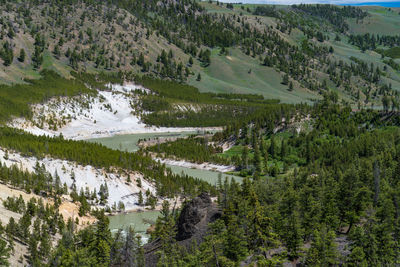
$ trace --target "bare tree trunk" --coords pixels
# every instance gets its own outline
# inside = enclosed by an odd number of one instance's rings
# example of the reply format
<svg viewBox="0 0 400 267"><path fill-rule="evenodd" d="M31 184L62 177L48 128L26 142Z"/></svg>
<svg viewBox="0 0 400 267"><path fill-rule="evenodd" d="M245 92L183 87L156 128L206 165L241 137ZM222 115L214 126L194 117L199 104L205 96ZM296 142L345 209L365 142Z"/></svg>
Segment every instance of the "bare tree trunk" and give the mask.
<svg viewBox="0 0 400 267"><path fill-rule="evenodd" d="M216 253L214 244L212 244L213 253L215 258L216 264L217 267L220 267L218 260L218 258L217 253Z"/></svg>

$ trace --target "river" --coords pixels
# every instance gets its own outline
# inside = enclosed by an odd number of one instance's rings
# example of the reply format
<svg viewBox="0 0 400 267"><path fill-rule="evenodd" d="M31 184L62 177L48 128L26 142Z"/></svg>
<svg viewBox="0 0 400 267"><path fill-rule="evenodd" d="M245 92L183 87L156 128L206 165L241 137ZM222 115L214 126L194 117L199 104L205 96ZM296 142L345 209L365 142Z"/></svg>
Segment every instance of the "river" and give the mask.
<svg viewBox="0 0 400 267"><path fill-rule="evenodd" d="M114 215L109 217L110 221L110 225L109 226L112 232L114 233L120 229L126 230L127 228L132 227L142 238L142 243L147 243L149 236L146 231L157 219L160 214L160 211L145 211L141 212L135 212L123 214Z"/></svg>
<svg viewBox="0 0 400 267"><path fill-rule="evenodd" d="M146 233L146 229L150 226L152 222L155 222L160 212L158 211L145 211L141 212L135 212L115 215L110 217L110 228L113 233L119 229L125 229L131 225L142 237L143 243L147 242L149 236ZM111 148L131 152L137 151L138 149L137 143L139 139L150 139L177 136L184 137L198 132L171 132L169 133L161 133L139 134L119 135L111 137L91 139L86 141L99 143ZM211 184L215 185L218 180L219 172L206 170L188 168L179 166L169 165L165 165L170 168L174 173L181 174L182 172L188 175L208 182ZM230 181L233 177L237 182L241 182L242 178L237 176L222 174L222 183L227 176Z"/></svg>
<svg viewBox="0 0 400 267"><path fill-rule="evenodd" d="M140 134L118 135L111 137L91 139L86 141L92 142L96 142L104 145L110 148L124 151L133 152L138 150L137 143L139 139L150 139L176 136L180 137L184 137L198 132L170 132L166 133L158 133ZM188 175L208 182L214 185L217 183L220 172L190 168L166 164L174 173L181 174L182 172ZM236 176L223 174L222 182L227 176L229 180L234 179L238 182L242 181L242 177Z"/></svg>
<svg viewBox="0 0 400 267"><path fill-rule="evenodd" d="M190 131L186 132L176 132L156 133L134 134L121 135L117 135L110 137L90 139L86 141L100 143L110 148L130 152L134 152L138 150L137 142L141 139L153 139L158 138L179 137L183 137L198 133L195 131Z"/></svg>

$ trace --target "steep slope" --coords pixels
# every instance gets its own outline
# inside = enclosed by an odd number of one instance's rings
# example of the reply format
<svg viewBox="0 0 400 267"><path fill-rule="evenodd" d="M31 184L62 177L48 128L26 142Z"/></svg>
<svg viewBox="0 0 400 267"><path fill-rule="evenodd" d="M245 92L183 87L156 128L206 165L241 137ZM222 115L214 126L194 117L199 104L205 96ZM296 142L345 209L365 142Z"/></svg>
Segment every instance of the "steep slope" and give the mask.
<svg viewBox="0 0 400 267"><path fill-rule="evenodd" d="M128 172L125 174L121 174L116 171L112 172L105 171L107 170L95 168L89 165L85 166L69 161L56 159L49 157L41 159L33 157L25 157L18 153L9 152L0 148L0 163L10 168L13 166L32 173L42 171L51 175L54 181L59 180L60 186L66 185L69 190L78 192L82 192L86 191L92 194L92 192L101 192L103 186L107 187L107 196L104 201L109 207L123 203L124 210L136 210L144 207L138 204L139 191L142 191L143 197L148 189L151 194L156 195L156 191L155 186L146 180L140 173L134 172ZM101 206L93 200L93 206ZM137 186L139 179L141 187ZM126 182L128 181L136 181L136 183ZM38 169L43 168L43 170Z"/></svg>
<svg viewBox="0 0 400 267"><path fill-rule="evenodd" d="M70 98L66 97L59 97L53 98L46 102L32 106L33 114L32 119L20 118L15 119L8 124L13 127L25 130L34 134L40 135L57 136L61 134L66 138L77 140L111 136L121 134L186 131L193 131L197 129L189 128L156 127L148 125L142 122L139 115L141 111L134 108L139 99L135 91L145 92L149 90L131 83L126 85L108 84L108 91L98 91L96 95L84 94Z"/></svg>
<svg viewBox="0 0 400 267"><path fill-rule="evenodd" d="M145 24L126 10L120 9L116 6L99 3L82 2L73 4L50 2L45 1L36 3L17 3L7 0L7 4L1 6L0 37L2 48L8 43L14 54L9 60L7 55L2 56L3 67L0 72L1 81L7 83L21 82L27 78L38 78L38 71L45 68L54 70L69 78L69 71L74 70L90 71L132 70L139 73L142 68L147 68L145 62L154 62L163 49L167 51L171 50L179 61L187 61L189 57L165 39L152 33ZM21 59L21 49L25 50L24 55Z"/></svg>
<svg viewBox="0 0 400 267"><path fill-rule="evenodd" d="M137 75L150 75L189 83L204 92L258 93L268 98L278 98L288 103L313 102L329 90L337 92L338 97L355 107L381 107L384 95L397 103L400 86L399 63L381 55L376 51L364 52L349 43L349 34L379 33L378 29L393 29L400 21L400 17L395 9L300 5L296 6L240 5L227 5L216 2L123 0L115 2L85 1L77 3L42 1L31 3L18 3L7 0L1 7L0 31L1 59L0 80L4 83L22 82L25 78L38 78L41 69L51 69L69 78L71 70L86 72L109 72L122 71ZM379 34L396 35L397 31L388 31Z"/></svg>

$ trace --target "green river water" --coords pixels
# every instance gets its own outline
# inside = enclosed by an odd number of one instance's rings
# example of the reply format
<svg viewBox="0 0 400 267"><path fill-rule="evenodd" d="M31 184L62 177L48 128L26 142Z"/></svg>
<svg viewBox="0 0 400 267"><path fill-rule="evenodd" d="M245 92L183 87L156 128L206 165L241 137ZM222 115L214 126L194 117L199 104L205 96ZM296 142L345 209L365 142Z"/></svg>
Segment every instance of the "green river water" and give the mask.
<svg viewBox="0 0 400 267"><path fill-rule="evenodd" d="M146 243L149 237L146 231L156 220L161 213L158 211L145 211L141 212L135 212L123 214L119 214L114 216L109 216L110 222L109 226L112 232L114 233L118 231L119 228L124 230L131 227L142 237L142 243Z"/></svg>
<svg viewBox="0 0 400 267"><path fill-rule="evenodd" d="M155 222L160 213L159 211L145 211L141 212L135 212L115 215L110 217L110 228L114 233L118 229L125 229L131 225L142 237L143 242L147 242L148 236L146 233L146 229L150 226L152 222ZM110 148L131 152L138 150L137 143L139 139L151 139L155 138L177 136L182 137L197 133L195 132L171 132L169 133L160 133L140 134L120 135L104 138L99 138L88 140L90 142L95 142L100 143ZM206 170L195 169L184 167L170 165L166 165L174 172L178 174L184 173L190 176L198 178L208 182L213 185L217 184L219 172ZM229 180L234 179L238 182L242 181L241 177L223 174L222 175L222 182L227 176Z"/></svg>
<svg viewBox="0 0 400 267"><path fill-rule="evenodd" d="M166 137L183 137L198 133L194 131L189 132L178 132L156 133L138 134L118 135L110 137L90 139L86 141L100 143L110 148L124 151L133 152L138 150L137 142L141 139L152 139Z"/></svg>

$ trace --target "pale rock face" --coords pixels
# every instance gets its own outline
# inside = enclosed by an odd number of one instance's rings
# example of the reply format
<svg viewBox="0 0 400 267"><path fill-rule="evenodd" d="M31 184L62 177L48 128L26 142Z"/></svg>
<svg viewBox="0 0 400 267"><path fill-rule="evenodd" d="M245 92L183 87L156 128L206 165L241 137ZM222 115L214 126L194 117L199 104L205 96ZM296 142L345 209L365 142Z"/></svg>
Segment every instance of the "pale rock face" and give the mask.
<svg viewBox="0 0 400 267"><path fill-rule="evenodd" d="M183 160L165 159L159 158L155 158L155 160L163 164L167 164L177 166L189 168L199 169L206 170L222 172L227 172L235 170L235 166L232 166L220 165L206 162L202 163L196 163L188 162Z"/></svg>
<svg viewBox="0 0 400 267"><path fill-rule="evenodd" d="M37 162L45 167L46 171L52 175L54 180L56 172L60 178L61 184L66 183L69 189L75 183L78 194L81 189L85 190L87 186L92 193L95 188L98 193L101 185L107 184L109 195L107 205L111 206L115 203L123 202L126 210L135 210L143 208L137 205L139 191L141 191L145 200L145 191L148 190L154 195L156 195L156 191L153 184L144 179L142 175L138 173L129 173L131 181L129 184L127 181L127 174L120 175L115 172L108 173L101 169L95 168L89 165L85 167L74 162L46 157L42 159L38 159L34 157L24 157L18 153L8 152L8 159L4 158L6 150L0 149L0 162L8 167L15 165L20 169L35 173L35 167ZM137 179L141 180L141 187L137 187ZM75 180L71 179L75 176Z"/></svg>
<svg viewBox="0 0 400 267"><path fill-rule="evenodd" d="M85 95L71 98L61 97L56 97L45 103L31 106L34 114L31 122L23 118L17 118L10 123L11 127L22 129L36 135L40 135L57 136L61 134L68 139L80 140L124 134L149 133L162 132L180 132L197 130L202 128L173 128L148 126L141 121L137 111L134 109L134 105L137 101L137 96L133 93L136 91L143 91L149 93L149 90L140 86L131 83L123 85L109 84L110 91L99 91L96 97ZM64 122L61 127L55 129L45 122L49 120L59 122Z"/></svg>
<svg viewBox="0 0 400 267"><path fill-rule="evenodd" d="M125 85L107 84L109 90L101 91L95 96L83 95L70 98L66 97L55 97L45 103L32 105L33 117L30 121L23 118L16 118L8 126L21 129L36 135L58 136L62 134L66 139L81 140L125 134L165 132L180 132L202 130L220 130L220 128L172 128L148 126L141 122L139 112L135 108L138 98L136 91L151 93L147 88L130 83ZM91 192L95 189L98 193L101 185L107 184L109 193L108 202L110 206L121 201L124 203L126 210L135 210L143 208L137 205L139 191L142 191L144 199L147 188L154 195L156 195L155 187L139 173L130 173L131 184L127 182L127 174L107 173L103 170L97 169L92 166L83 166L76 163L47 157L43 159L29 158L24 157L20 154L9 151L9 159L4 159L5 150L0 148L0 162L9 166L16 164L19 168L34 172L34 167L38 161L54 178L57 172L63 185L65 182L69 189L74 183L78 193L88 187ZM230 170L232 166L220 166L216 165L206 166L196 166L205 169L216 169L220 171ZM180 166L188 163L182 162L168 162ZM142 187L137 187L136 179L141 179ZM54 128L54 122L58 122L58 127Z"/></svg>

